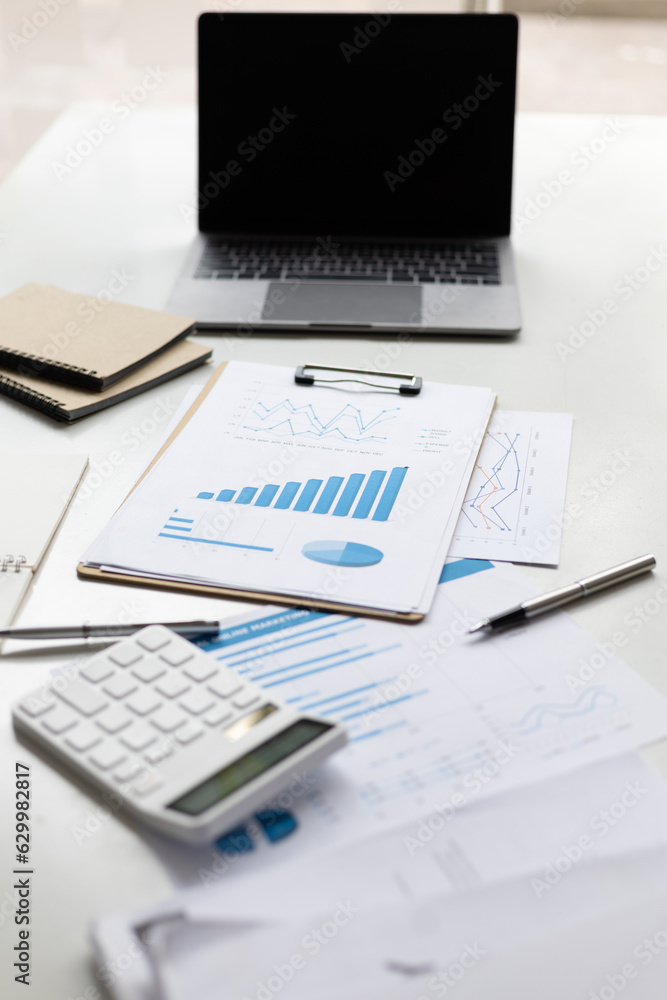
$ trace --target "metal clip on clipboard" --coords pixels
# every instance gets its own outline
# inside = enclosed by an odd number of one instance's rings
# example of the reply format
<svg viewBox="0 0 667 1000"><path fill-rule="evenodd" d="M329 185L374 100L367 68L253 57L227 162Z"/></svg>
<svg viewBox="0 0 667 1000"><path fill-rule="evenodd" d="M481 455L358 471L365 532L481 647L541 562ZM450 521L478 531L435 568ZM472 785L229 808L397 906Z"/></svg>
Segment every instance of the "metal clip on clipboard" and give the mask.
<svg viewBox="0 0 667 1000"><path fill-rule="evenodd" d="M375 388L392 390L404 395L416 396L420 393L422 386L422 378L411 374L390 372L383 372L366 369L347 368L324 365L311 364L297 367L295 374L295 382L300 385L356 383ZM311 374L307 374L307 370L314 371L343 373L347 375L356 375L379 376L385 379L397 379L408 380L398 385L387 385L359 378L324 378Z"/></svg>

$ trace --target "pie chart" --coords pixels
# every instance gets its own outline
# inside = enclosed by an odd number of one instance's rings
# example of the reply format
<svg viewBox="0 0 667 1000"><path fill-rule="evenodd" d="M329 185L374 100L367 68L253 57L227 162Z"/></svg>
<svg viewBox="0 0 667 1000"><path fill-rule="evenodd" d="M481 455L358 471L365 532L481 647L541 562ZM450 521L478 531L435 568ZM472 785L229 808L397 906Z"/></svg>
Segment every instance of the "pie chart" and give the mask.
<svg viewBox="0 0 667 1000"><path fill-rule="evenodd" d="M379 550L370 546L354 542L338 541L313 541L305 544L302 550L303 555L314 561L330 565L349 567L359 567L375 565L383 559L383 553Z"/></svg>

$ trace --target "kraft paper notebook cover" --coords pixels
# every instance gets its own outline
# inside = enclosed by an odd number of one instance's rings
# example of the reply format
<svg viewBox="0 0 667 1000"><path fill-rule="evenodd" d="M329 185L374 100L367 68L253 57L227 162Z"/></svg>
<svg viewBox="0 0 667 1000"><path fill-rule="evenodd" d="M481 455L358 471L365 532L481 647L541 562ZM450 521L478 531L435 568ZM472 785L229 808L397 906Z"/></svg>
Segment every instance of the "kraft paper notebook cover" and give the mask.
<svg viewBox="0 0 667 1000"><path fill-rule="evenodd" d="M127 376L192 331L194 319L72 293L47 285L27 284L0 299L0 364L16 370L20 376L42 377L100 392Z"/></svg>
<svg viewBox="0 0 667 1000"><path fill-rule="evenodd" d="M41 454L0 454L0 626L9 626L15 617L56 530L69 505L88 464L87 456L76 454Z"/></svg>
<svg viewBox="0 0 667 1000"><path fill-rule="evenodd" d="M0 393L38 410L59 421L70 422L127 399L204 363L212 354L212 350L186 339L179 342L116 385L101 392L94 392L44 379L22 376L12 370L0 368Z"/></svg>
<svg viewBox="0 0 667 1000"><path fill-rule="evenodd" d="M77 567L80 577L177 589L213 596L264 601L416 622L426 614L439 578L449 541L476 454L469 448L442 486L442 494L425 515L405 526L399 508L434 461L442 462L440 442L433 445L437 455L417 453L414 436L428 417L451 423L452 445L475 424L483 435L496 396L488 389L426 383L424 398L402 402L398 397L384 394L318 396L316 390L295 387L293 370L282 367L234 362L233 369L219 368L107 526L91 544ZM278 477L275 484L240 488L244 480L275 448L253 425L258 408L240 412L237 396L246 399L248 393L275 392L303 413L333 407L350 419L349 411L381 407L384 437L372 427L372 461L365 441L346 440L332 450L328 429L322 441L305 440L299 468ZM336 576L336 588L329 587L332 545L339 565L365 568ZM315 466L325 468L329 480L313 479ZM373 463L395 468L370 472ZM311 541L315 535L344 541ZM226 516L224 502L237 504ZM289 478L280 494L277 481ZM367 541L380 542L380 549L367 546ZM341 473L348 470L347 485ZM335 502L332 491L341 490Z"/></svg>

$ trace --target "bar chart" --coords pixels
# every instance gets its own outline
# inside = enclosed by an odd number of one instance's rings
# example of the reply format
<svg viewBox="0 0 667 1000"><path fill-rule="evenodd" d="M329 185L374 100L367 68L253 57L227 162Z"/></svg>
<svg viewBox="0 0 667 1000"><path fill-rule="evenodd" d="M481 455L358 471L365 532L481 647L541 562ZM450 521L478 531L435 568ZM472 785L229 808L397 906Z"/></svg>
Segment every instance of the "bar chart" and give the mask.
<svg viewBox="0 0 667 1000"><path fill-rule="evenodd" d="M201 500L298 512L384 521L389 519L407 472L407 466L400 466L389 470L372 470L368 473L353 473L345 477L336 475L325 478L310 478L304 482L292 481L282 484L268 484L261 486L245 486L238 489L223 488L218 491L200 491L195 498Z"/></svg>

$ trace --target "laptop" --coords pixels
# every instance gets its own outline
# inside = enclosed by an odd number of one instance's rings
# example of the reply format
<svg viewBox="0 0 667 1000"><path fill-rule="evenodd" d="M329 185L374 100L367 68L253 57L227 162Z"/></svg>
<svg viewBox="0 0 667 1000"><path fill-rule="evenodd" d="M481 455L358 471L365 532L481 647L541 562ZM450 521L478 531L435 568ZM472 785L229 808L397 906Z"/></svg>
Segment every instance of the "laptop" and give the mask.
<svg viewBox="0 0 667 1000"><path fill-rule="evenodd" d="M199 174L196 201L180 207L185 217L197 214L199 231L166 308L197 319L199 328L330 333L361 332L404 332L421 335L451 333L509 335L520 329L520 314L510 237L518 20L514 14L204 13L199 20Z"/></svg>

